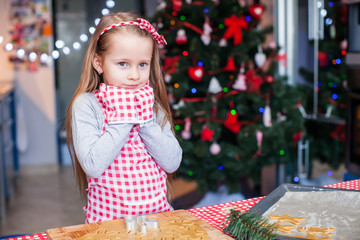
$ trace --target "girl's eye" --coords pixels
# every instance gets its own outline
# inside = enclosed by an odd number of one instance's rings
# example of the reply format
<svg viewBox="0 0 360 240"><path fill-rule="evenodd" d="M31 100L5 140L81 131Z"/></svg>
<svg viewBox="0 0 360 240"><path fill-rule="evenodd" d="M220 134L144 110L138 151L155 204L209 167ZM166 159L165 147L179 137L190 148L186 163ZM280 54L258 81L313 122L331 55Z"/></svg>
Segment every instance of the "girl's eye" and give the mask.
<svg viewBox="0 0 360 240"><path fill-rule="evenodd" d="M126 66L126 63L124 62L119 62L119 64L118 62L119 66L124 67Z"/></svg>
<svg viewBox="0 0 360 240"><path fill-rule="evenodd" d="M147 65L147 63L140 63L139 66L142 67L146 67Z"/></svg>

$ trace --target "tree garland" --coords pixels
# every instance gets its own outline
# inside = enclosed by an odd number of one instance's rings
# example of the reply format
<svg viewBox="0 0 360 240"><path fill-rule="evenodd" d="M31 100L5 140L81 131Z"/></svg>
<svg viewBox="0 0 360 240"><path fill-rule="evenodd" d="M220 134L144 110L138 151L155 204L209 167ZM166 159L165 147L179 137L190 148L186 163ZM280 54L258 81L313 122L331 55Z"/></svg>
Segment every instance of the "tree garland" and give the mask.
<svg viewBox="0 0 360 240"><path fill-rule="evenodd" d="M222 224L229 223L223 231L230 235L238 240L247 240L251 239L264 240L269 240L276 239L276 234L274 233L276 229L274 225L268 223L266 219L261 216L252 215L248 212L242 214L241 211L231 209L229 216L225 220Z"/></svg>

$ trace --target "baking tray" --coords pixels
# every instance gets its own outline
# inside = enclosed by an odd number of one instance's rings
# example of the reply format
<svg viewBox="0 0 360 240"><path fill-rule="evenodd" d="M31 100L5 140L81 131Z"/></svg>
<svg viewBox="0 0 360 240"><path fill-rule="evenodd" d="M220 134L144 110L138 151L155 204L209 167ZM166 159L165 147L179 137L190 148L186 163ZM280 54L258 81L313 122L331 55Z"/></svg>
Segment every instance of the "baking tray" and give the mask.
<svg viewBox="0 0 360 240"><path fill-rule="evenodd" d="M291 184L285 183L287 184L282 184L279 186L268 195L262 200L250 209L248 212L254 215L262 215L271 207L281 198L285 195L286 192L301 192L324 191L342 191L359 192L358 190L340 189L315 186L301 185L295 184ZM302 238L290 237L281 235L276 239L283 240L303 240Z"/></svg>

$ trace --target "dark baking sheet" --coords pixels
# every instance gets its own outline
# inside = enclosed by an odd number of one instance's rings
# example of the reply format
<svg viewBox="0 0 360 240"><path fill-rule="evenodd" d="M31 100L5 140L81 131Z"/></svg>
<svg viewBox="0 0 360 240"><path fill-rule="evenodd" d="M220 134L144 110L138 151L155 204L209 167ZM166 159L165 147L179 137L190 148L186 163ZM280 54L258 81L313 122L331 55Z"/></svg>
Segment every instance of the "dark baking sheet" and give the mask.
<svg viewBox="0 0 360 240"><path fill-rule="evenodd" d="M293 184L282 184L273 191L262 200L249 210L248 212L255 215L261 215L263 214L271 207L281 198L283 197L286 192L300 192L323 191L351 191L360 192L356 190L341 189L313 186L312 186ZM304 239L298 238L279 235L278 239L281 240L302 240Z"/></svg>

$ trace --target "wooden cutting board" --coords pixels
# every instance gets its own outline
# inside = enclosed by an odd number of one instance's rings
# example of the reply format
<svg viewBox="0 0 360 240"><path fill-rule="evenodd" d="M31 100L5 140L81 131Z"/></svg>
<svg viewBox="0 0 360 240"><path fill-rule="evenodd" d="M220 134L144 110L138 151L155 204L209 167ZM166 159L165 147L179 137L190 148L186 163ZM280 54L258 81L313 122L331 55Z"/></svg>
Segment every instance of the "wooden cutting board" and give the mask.
<svg viewBox="0 0 360 240"><path fill-rule="evenodd" d="M160 221L173 220L180 219L193 221L205 230L210 238L211 239L217 239L215 240L224 239L234 239L215 228L209 224L204 220L198 218L193 215L185 210L178 210L174 211L167 212L147 215L149 219L159 220L160 225ZM97 230L102 223L98 223L84 224L51 229L47 230L48 239L53 240L69 240L76 239L90 232ZM120 219L111 221L120 221L124 231L126 231L124 219Z"/></svg>

